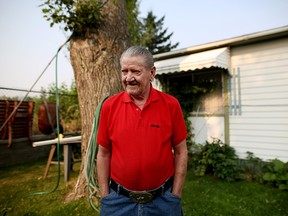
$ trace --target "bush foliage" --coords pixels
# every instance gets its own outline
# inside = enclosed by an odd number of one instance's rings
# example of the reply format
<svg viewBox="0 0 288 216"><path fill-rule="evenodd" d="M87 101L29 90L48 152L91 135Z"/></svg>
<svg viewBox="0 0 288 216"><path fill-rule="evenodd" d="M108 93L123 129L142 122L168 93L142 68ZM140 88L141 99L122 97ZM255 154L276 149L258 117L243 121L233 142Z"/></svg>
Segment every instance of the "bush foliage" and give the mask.
<svg viewBox="0 0 288 216"><path fill-rule="evenodd" d="M265 183L269 184L282 190L288 190L288 162L286 163L283 162L277 159L273 159L270 163L267 163L264 167L263 175L261 180Z"/></svg>
<svg viewBox="0 0 288 216"><path fill-rule="evenodd" d="M200 151L196 152L192 158L194 162L195 167L195 175L202 176L206 174L214 175L216 177L229 181L233 181L239 178L241 170L240 164L239 163L239 159L236 154L234 149L230 146L221 142L220 140L216 139L211 143L206 141L206 145L200 146Z"/></svg>
<svg viewBox="0 0 288 216"><path fill-rule="evenodd" d="M190 162L193 169L195 175L200 176L208 175L212 175L218 178L231 182L231 181L242 180L256 181L263 184L267 184L282 190L288 190L288 164L276 159L269 161L264 161L257 157L255 157L253 153L247 152L246 160L242 160L238 158L234 148L228 145L217 139L214 139L212 143L207 142L203 145L193 144L192 152Z"/></svg>

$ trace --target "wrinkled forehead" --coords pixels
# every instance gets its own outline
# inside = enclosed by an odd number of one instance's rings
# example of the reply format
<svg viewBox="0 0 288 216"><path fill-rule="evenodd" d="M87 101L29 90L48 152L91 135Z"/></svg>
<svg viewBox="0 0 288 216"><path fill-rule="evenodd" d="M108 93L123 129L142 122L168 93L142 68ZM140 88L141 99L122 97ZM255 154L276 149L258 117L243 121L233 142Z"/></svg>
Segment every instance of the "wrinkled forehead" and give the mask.
<svg viewBox="0 0 288 216"><path fill-rule="evenodd" d="M121 59L120 64L121 64L121 68L126 67L132 67L130 66L137 67L145 67L145 60L142 56L138 55L139 56L125 56Z"/></svg>

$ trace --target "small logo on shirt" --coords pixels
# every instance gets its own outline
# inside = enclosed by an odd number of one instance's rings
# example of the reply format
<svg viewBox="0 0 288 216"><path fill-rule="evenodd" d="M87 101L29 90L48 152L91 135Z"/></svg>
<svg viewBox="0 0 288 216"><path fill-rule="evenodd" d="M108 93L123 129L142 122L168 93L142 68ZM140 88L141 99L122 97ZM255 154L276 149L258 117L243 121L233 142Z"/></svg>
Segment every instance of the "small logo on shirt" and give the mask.
<svg viewBox="0 0 288 216"><path fill-rule="evenodd" d="M156 124L150 124L150 127L156 128L160 128L160 125Z"/></svg>

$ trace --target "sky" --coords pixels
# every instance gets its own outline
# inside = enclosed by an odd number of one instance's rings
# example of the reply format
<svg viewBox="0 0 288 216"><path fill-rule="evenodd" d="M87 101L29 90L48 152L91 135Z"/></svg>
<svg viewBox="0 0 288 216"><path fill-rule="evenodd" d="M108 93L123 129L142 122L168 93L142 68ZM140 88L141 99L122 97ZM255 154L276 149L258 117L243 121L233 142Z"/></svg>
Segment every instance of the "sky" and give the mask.
<svg viewBox="0 0 288 216"><path fill-rule="evenodd" d="M163 27L168 29L168 33L174 32L171 40L173 44L179 42L177 49L180 49L207 43L280 27L288 25L288 0L179 0L175 1L161 0L140 0L140 16L144 18L151 9L158 19L165 16ZM55 61L53 61L44 74L37 83L36 81L47 65L55 55L58 49L66 40L69 36L69 33L65 32L58 26L51 28L49 24L43 17L41 9L39 5L45 1L42 0L0 0L0 96L12 94L6 90L1 90L1 87L24 89L30 89L36 83L33 90L39 91L42 87L47 88L49 84L55 83L56 79L55 74ZM69 60L69 53L67 49L63 49L59 54L57 71L59 85L64 82L69 86L74 78L72 67Z"/></svg>

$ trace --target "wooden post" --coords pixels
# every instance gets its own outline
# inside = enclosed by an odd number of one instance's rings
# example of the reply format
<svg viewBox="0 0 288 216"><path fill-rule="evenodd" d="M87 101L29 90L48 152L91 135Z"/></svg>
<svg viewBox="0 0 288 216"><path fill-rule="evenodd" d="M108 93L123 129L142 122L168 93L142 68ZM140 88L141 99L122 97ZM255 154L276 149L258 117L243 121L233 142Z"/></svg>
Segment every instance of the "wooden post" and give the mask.
<svg viewBox="0 0 288 216"><path fill-rule="evenodd" d="M50 166L52 161L53 157L56 147L56 145L51 145L51 147L48 158L44 174L44 179L47 177Z"/></svg>

